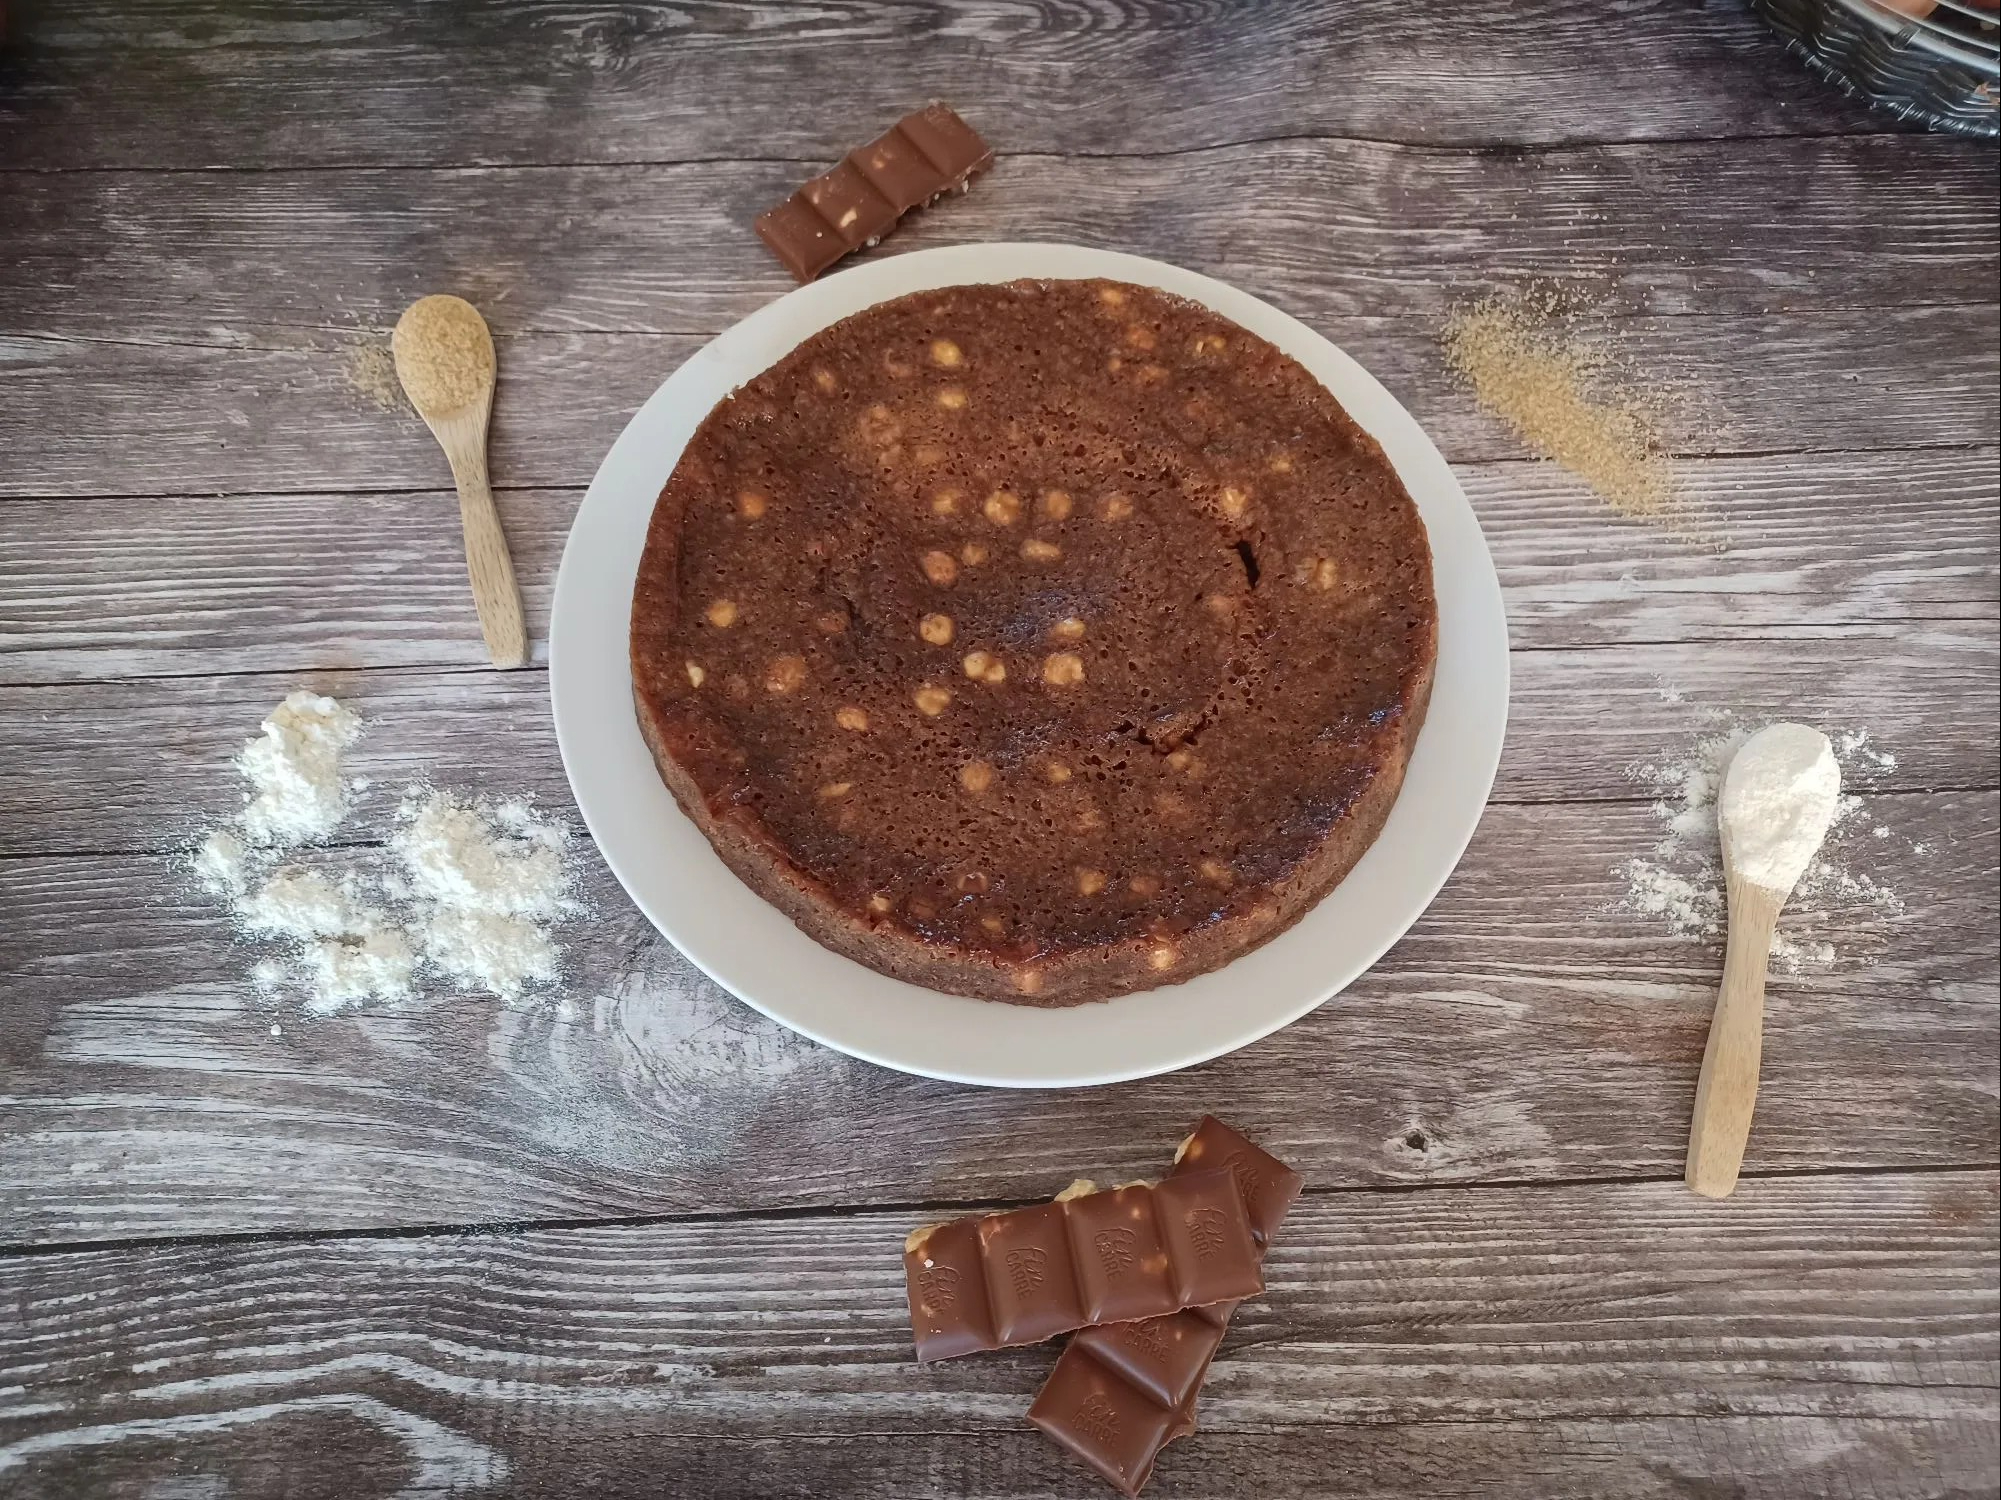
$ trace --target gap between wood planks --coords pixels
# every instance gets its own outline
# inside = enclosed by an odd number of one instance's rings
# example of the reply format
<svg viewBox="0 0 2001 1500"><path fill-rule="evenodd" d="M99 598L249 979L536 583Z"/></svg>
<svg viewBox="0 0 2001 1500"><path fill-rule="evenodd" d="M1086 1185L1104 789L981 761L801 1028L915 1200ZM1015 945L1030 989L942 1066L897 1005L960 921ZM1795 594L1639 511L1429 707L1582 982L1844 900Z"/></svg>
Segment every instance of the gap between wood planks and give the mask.
<svg viewBox="0 0 2001 1500"><path fill-rule="evenodd" d="M81 1254L247 1244L304 1244L356 1240L506 1237L525 1234L662 1225L694 1225L852 1218L896 1213L931 1218L961 1216L1019 1206L1019 1200L1006 1198L891 1201L828 1205L796 1205L759 1209L473 1221L350 1228L233 1231L61 1241L0 1243L0 1258L42 1258ZM1530 1191L1680 1182L1680 1174L1589 1175L1536 1179L1493 1178L1425 1183L1387 1183L1304 1187L1302 1196L1327 1198L1478 1191ZM1932 1176L2001 1170L2001 1162L1966 1162L1743 1171L1740 1181L1774 1181L1891 1176Z"/></svg>
<svg viewBox="0 0 2001 1500"><path fill-rule="evenodd" d="M1289 1417L1280 1424L1232 1422L1221 1408L1204 1407L1200 1433L1270 1436L1300 1432L1383 1433L1405 1428L1540 1428L1546 1430L1564 1426L1627 1426L1642 1422L1778 1423L1807 1421L1842 1424L1851 1429L1870 1423L1939 1426L1941 1417L1913 1414L1876 1414L1861 1419L1844 1412L1787 1411L1782 1414L1745 1414L1729 1411L1692 1411L1625 1406L1617 1413L1590 1413L1545 1417L1459 1415L1446 1418L1402 1413L1374 1421ZM659 1441L671 1444L695 1444L706 1448L728 1445L749 1448L776 1442L838 1444L864 1440L907 1442L913 1437L973 1440L1046 1441L1025 1427L1020 1432L974 1427L927 1426L918 1430L848 1431L832 1434L823 1429L732 1434L667 1435ZM1991 1391L1992 1386L1889 1381L1872 1383L1877 1389ZM1283 1347L1285 1339L1234 1339L1229 1348L1237 1353L1260 1347ZM1713 1493L1733 1496L1745 1491L1719 1486ZM1690 1489L1683 1493L1708 1494L1712 1491Z"/></svg>
<svg viewBox="0 0 2001 1500"><path fill-rule="evenodd" d="M1935 138L1931 132L1915 129L1824 130L1780 133L1618 137L1585 141L1446 143L1346 132L1281 132L1151 150L1006 151L1006 159L1025 161L1143 161L1168 160L1223 151L1292 144L1349 144L1444 157L1500 156L1518 158L1603 151L1719 145L1767 146L1778 141L1876 142ZM554 161L325 163L254 165L215 164L182 166L104 164L52 166L0 163L0 174L54 176L120 173L151 175L237 175L348 172L482 173L622 169L664 169L717 166L797 166L804 175L826 170L828 162L819 156L724 153L713 155L584 159Z"/></svg>
<svg viewBox="0 0 2001 1500"><path fill-rule="evenodd" d="M386 675L417 674L460 677L486 677L494 671L489 665L459 661L385 663L377 665L302 663L285 666L187 672L152 672L113 676L10 680L0 673L0 690L59 690L83 687L112 687L141 682L196 682L260 676L323 675L364 671ZM1633 649L1714 645L1716 637L1702 636L1592 642L1510 643L1510 655L1534 653L1621 652ZM1884 621L1859 620L1827 622L1804 628L1801 633L1784 635L1768 632L1757 637L1761 643L1779 646L1836 639L1845 631L1881 631ZM1954 626L1994 625L1997 616L1990 614L1926 616L1929 625ZM1985 784L1951 785L1901 789L1901 793L1976 792L1996 790L1998 786ZM548 675L547 661L533 661L516 670L515 679L521 682ZM1610 803L1658 800L1646 797L1562 799L1564 803ZM547 493L552 487L534 486L535 490ZM0 663L9 653L0 649ZM1501 799L1490 799L1501 805L1511 805Z"/></svg>
<svg viewBox="0 0 2001 1500"><path fill-rule="evenodd" d="M330 493L363 497L406 495L450 500L457 493L448 487L399 485L377 486L319 484L296 488L236 488L208 491L55 493L0 491L0 516L9 504L64 504L83 500L194 504L241 498L279 498ZM1752 460L1878 458L1892 455L2001 454L1994 444L1982 442L1940 442L1869 447L1815 447L1694 450L1669 450L1662 455L1671 462L1700 463ZM1558 469L1554 461L1514 452L1492 456L1472 454L1448 458L1451 469L1527 470ZM495 496L518 493L581 494L591 487L587 482L490 484ZM1644 533L1671 536L1671 532L1637 523Z"/></svg>
<svg viewBox="0 0 2001 1500"><path fill-rule="evenodd" d="M265 345L250 342L177 338L120 338L99 334L0 330L0 341L204 351L288 354L299 352L299 345ZM495 334L496 343L503 348L512 340L547 338L714 339L727 330L722 328L672 329L607 326L583 328L528 326L508 328ZM1744 322L1760 316L1812 316L1884 309L1829 302L1809 310L1789 309L1773 314L1755 314L1737 310L1608 311L1601 316L1608 328L1627 322ZM307 323L261 319L254 327L331 335L352 343L376 339L387 340L392 330L386 325ZM1989 309L1999 305L1995 300L1901 301L1887 311L1895 313L1959 312ZM1357 316L1383 323L1437 324L1442 320L1432 312L1396 310ZM1894 451L1864 448L1823 451Z"/></svg>
<svg viewBox="0 0 2001 1500"><path fill-rule="evenodd" d="M173 857L188 854L186 845L159 845L16 850L0 848L0 862L98 859L115 860ZM1486 806L1507 808L1652 806L1660 800L1658 796L1636 795L1628 797L1584 796L1553 798L1490 796ZM1963 785L1947 784L1885 790L1864 790L1849 794L1868 803L1883 799L1962 795L1984 795L2001 791L2001 781ZM386 847L385 839L352 839L308 846L315 854L377 850ZM94 684L65 683L40 686L116 685L120 680L113 679ZM450 675L468 675L492 670L488 668L465 668L463 673L454 670ZM189 680L142 678L135 681ZM265 673L223 675L271 675Z"/></svg>

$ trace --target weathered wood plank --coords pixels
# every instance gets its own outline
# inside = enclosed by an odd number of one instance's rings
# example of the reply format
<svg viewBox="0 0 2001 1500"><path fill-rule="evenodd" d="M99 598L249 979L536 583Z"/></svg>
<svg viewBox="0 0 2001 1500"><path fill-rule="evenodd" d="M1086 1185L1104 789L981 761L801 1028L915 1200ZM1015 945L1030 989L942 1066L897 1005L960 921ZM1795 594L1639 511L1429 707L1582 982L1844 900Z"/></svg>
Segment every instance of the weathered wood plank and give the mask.
<svg viewBox="0 0 2001 1500"><path fill-rule="evenodd" d="M1723 642L1838 637L1899 642L1909 652L1939 641L1950 655L1992 640L2000 472L1990 449L1689 460L1680 467L1694 505L1713 516L1724 550L1619 519L1561 472L1535 462L1464 465L1459 471L1497 558L1517 649L1703 639ZM486 660L470 605L455 505L448 492L403 494L315 494L139 501L107 497L0 501L0 683L150 675L476 665ZM554 575L578 493L534 489L499 496L536 651L544 649Z"/></svg>
<svg viewBox="0 0 2001 1500"><path fill-rule="evenodd" d="M352 773L390 787L421 777L532 792L551 806L570 808L542 675L473 669L234 674L164 683L154 679L0 688L0 854L165 853L187 849L241 798L230 756L276 702L303 683L338 696L365 717L369 734L348 758ZM1938 633L1922 643L1805 639L1748 660L1734 641L1521 651L1514 658L1510 733L1493 797L1505 803L1620 800L1646 795L1629 768L1678 751L1705 730L1705 713L1727 713L1749 723L1786 716L1865 735L1894 765L1850 757L1849 789L1880 793L1995 786L1994 726L2001 709L1994 635Z"/></svg>
<svg viewBox="0 0 2001 1500"><path fill-rule="evenodd" d="M0 1480L39 1493L132 1493L177 1462L223 1478L233 1494L296 1493L329 1442L341 1445L343 1482L383 1490L427 1462L430 1490L505 1483L509 1492L723 1495L1095 1494L1020 1418L1054 1351L1038 1347L920 1370L910 1358L897 1243L924 1211L450 1236L130 1249L1 1260ZM1417 1477L1458 1474L1441 1494L1685 1495L1699 1481L1791 1496L1984 1494L1995 1482L1997 1192L1992 1172L1751 1180L1724 1206L1696 1200L1677 1183L1307 1196L1267 1260L1268 1293L1240 1311L1204 1396L1201 1432L1163 1460L1161 1493L1403 1494Z"/></svg>
<svg viewBox="0 0 2001 1500"><path fill-rule="evenodd" d="M1652 848L1661 825L1638 803L1491 807L1462 866L1412 933L1339 1001L1246 1051L1177 1075L1113 1087L1026 1096L916 1081L838 1056L764 1021L699 977L640 917L585 850L580 860L594 916L568 925L567 1004L508 1011L486 1000L450 996L313 1024L253 992L221 914L161 857L0 859L8 1003L0 1012L0 1191L26 1240L539 1218L1033 1195L1086 1159L1143 1175L1147 1138L1170 1138L1204 1110L1245 1118L1323 1186L1679 1174L1695 1077L1721 960L1720 948L1610 908L1625 888L1613 867ZM1994 897L2001 796L1984 792L1872 796L1892 839L1855 834L1843 850L1866 873L1908 899L1902 914L1850 897L1803 903L1786 930L1837 935L1843 957L1831 970L1774 979L1752 1170L1948 1165L2001 1160ZM362 803L354 828L380 827L394 788L381 785Z"/></svg>
<svg viewBox="0 0 2001 1500"><path fill-rule="evenodd" d="M1169 1456L1158 1494L1967 1495L1998 1492L1995 883L2001 799L1993 790L1997 195L1991 152L1903 135L1800 73L1735 5L1471 2L1444 24L1390 0L1334 8L1091 3L760 7L537 0L516 6L315 10L268 0L75 0L0 67L0 682L0 811L0 1238L1 1242L1026 1197L1085 1169L1141 1174L1202 1108L1239 1116L1331 1189L1531 1179L1538 1187L1317 1195L1273 1260L1274 1296L1243 1315L1193 1441ZM235 801L221 752L311 667L377 718L368 821L415 768L563 798L539 678L443 670L479 661L449 502L427 437L358 389L351 362L418 290L466 290L492 313L510 378L495 449L538 628L576 492L626 414L698 341L784 287L746 228L751 213L914 100L943 88L1008 152L994 177L890 246L1036 236L1147 250L1230 278L1307 317L1378 370L1463 465L1510 590L1521 725L1476 847L1423 924L1343 1001L1242 1055L1166 1080L1032 1099L915 1082L849 1062L762 1022L690 972L581 850L595 914L573 925L566 1001L512 1011L460 997L311 1025L250 993L224 927L172 868L197 812ZM914 1209L580 1231L0 1255L0 1494L680 1493L705 1496L1097 1493L1018 1418L1049 1350L918 1373L907 1360L891 1249ZM1623 783L1623 763L1678 746L1704 704L1866 728L1901 760L1862 779L1891 838L1850 851L1909 904L1802 913L1844 931L1840 965L1776 985L1754 1170L1940 1169L1751 1181L1730 1205L1695 1204L1676 1184L1549 1186L1564 1177L1674 1176L1719 954L1605 907L1659 827ZM1607 307L1632 358L1704 399L1672 433L1727 552L1623 525L1513 450L1437 370L1436 325L1451 304L1535 277Z"/></svg>
<svg viewBox="0 0 2001 1500"><path fill-rule="evenodd" d="M919 219L884 245L890 254L946 243L1036 238L1143 251L1250 286L1308 320L1439 312L1496 285L1542 279L1622 312L1654 315L1993 303L2001 190L1990 155L1949 138L1878 136L1578 148L1538 153L1444 151L1345 141L1281 140L1208 150L1163 161L1038 157L1004 159L973 193ZM159 174L101 172L12 175L0 273L0 325L13 334L153 340L287 324L312 328L383 328L421 292L453 289L483 305L501 332L710 331L737 320L790 284L749 228L754 215L796 185L800 166L785 162L701 162L689 165Z"/></svg>
<svg viewBox="0 0 2001 1500"><path fill-rule="evenodd" d="M0 495L185 494L432 487L442 474L434 442L387 386L386 333L341 334L272 327L255 330L252 344L146 343L0 337L10 460L0 468ZM2001 424L2001 308L1990 306L1787 313L1765 317L1607 319L1604 332L1626 363L1675 397L1664 414L1667 443L1680 454L1933 447L1990 443ZM499 340L502 384L493 443L493 472L512 488L585 484L626 419L701 342L696 336L579 333L506 335ZM1518 445L1441 367L1436 317L1337 317L1321 329L1386 383L1426 427L1448 458L1464 462L1517 456Z"/></svg>
<svg viewBox="0 0 2001 1500"><path fill-rule="evenodd" d="M1582 10L1559 0L1467 0L1440 26L1389 0L1321 7L1208 8L1149 3L822 4L811 7L539 3L429 11L372 3L312 14L272 0L94 0L15 23L23 53L0 77L0 163L34 168L583 162L758 156L827 163L941 89L1005 151L1155 153L1271 135L1348 134L1441 144L1878 131L1904 128L1843 98L1785 57L1768 31L1734 5L1643 4Z"/></svg>
<svg viewBox="0 0 2001 1500"><path fill-rule="evenodd" d="M386 1398L332 1393L179 1418L144 1417L48 1440L29 1452L30 1500L67 1500L79 1494L141 1500L210 1495L212 1483L248 1500L353 1500L353 1496L518 1493L671 1500L907 1500L913 1496L1087 1500L1111 1492L1026 1426L966 1433L836 1437L785 1433L756 1437L660 1436L615 1420L580 1432L565 1414L530 1412L474 1441L431 1419L412 1420L394 1391ZM1146 1493L1159 1497L1284 1496L1291 1500L1406 1500L1415 1495L1484 1500L1687 1500L1688 1495L1757 1495L1763 1500L1953 1500L1994 1494L1997 1425L1984 1419L1641 1417L1589 1421L1325 1424L1244 1431L1203 1428L1165 1454Z"/></svg>

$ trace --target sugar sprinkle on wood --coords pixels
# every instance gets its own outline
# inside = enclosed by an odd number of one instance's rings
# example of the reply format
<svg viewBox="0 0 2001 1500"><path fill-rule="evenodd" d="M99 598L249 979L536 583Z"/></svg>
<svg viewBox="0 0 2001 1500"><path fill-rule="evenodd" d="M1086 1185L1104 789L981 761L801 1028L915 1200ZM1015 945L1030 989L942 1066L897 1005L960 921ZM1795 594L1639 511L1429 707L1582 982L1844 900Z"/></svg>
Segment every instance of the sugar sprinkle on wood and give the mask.
<svg viewBox="0 0 2001 1500"><path fill-rule="evenodd" d="M1661 399L1614 369L1603 346L1582 339L1571 329L1554 295L1529 291L1490 297L1451 315L1442 341L1448 365L1471 389L1481 407L1504 421L1531 450L1574 473L1621 515L1644 521L1678 525L1683 518L1673 467L1665 452L1656 413Z"/></svg>

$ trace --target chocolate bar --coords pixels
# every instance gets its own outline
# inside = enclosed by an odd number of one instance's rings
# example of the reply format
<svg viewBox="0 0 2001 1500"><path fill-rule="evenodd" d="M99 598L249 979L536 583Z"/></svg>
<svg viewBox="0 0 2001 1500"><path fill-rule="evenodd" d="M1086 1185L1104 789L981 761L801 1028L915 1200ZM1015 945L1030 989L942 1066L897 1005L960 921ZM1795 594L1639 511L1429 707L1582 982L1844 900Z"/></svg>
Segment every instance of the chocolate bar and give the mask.
<svg viewBox="0 0 2001 1500"><path fill-rule="evenodd" d="M801 283L808 282L848 253L876 244L912 208L928 205L947 193L963 191L973 175L992 164L993 151L950 107L935 103L902 119L881 137L849 154L839 165L809 182L786 201L757 219L755 229L771 250Z"/></svg>
<svg viewBox="0 0 2001 1500"><path fill-rule="evenodd" d="M1153 1317L1191 1307L1234 1302L1262 1290L1260 1256L1243 1194L1229 1170L1197 1171L1191 1166L1154 1185L1134 1184L1102 1192L1080 1183L1050 1203L931 1226L914 1232L904 1245L907 1290L918 1359L925 1363L982 1350L1034 1343L1088 1324Z"/></svg>
<svg viewBox="0 0 2001 1500"><path fill-rule="evenodd" d="M1237 1302L1226 1302L1132 1322L1103 1324L1082 1330L1071 1340L1027 1415L1030 1421L1123 1493L1135 1497L1149 1479L1155 1460L1168 1443L1194 1430L1196 1397ZM1302 1187L1304 1179L1222 1122L1207 1116L1179 1148L1169 1184L1182 1174L1225 1168L1241 1197L1262 1254Z"/></svg>

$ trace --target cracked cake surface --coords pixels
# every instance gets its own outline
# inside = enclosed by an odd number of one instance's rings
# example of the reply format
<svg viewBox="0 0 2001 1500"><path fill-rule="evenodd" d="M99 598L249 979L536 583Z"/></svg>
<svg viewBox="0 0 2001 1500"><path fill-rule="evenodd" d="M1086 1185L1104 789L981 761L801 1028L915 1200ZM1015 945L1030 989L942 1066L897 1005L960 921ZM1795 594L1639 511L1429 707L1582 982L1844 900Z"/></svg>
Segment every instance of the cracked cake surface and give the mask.
<svg viewBox="0 0 2001 1500"><path fill-rule="evenodd" d="M1215 312L1154 290L1100 280L941 288L883 303L824 330L720 403L693 436L656 504L635 590L631 643L637 714L664 780L734 872L823 944L882 972L947 992L1032 1004L1071 1004L1180 981L1215 968L1284 930L1349 873L1388 817L1429 698L1437 631L1429 548L1416 508L1379 448L1299 364Z"/></svg>

